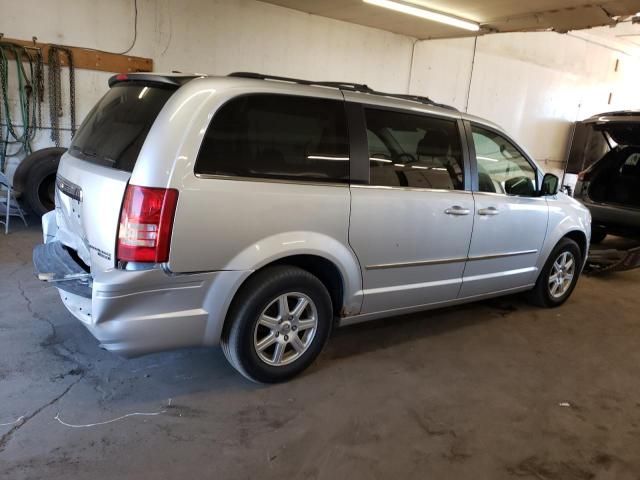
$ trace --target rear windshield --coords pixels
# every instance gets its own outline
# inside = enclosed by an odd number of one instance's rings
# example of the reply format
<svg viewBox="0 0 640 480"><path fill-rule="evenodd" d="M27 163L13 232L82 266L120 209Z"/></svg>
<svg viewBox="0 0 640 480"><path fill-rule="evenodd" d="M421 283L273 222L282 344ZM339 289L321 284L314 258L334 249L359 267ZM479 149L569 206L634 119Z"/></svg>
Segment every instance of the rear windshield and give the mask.
<svg viewBox="0 0 640 480"><path fill-rule="evenodd" d="M175 89L131 83L124 83L113 86L90 112L74 137L70 150L72 154L92 163L130 172L133 170L140 151L148 133L157 116Z"/></svg>

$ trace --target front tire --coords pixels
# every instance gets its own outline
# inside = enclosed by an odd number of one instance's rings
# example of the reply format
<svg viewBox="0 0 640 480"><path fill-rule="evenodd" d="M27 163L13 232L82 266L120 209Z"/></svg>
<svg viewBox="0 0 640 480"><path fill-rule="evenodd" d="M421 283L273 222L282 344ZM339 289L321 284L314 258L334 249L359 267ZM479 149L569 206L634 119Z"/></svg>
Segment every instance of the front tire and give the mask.
<svg viewBox="0 0 640 480"><path fill-rule="evenodd" d="M250 380L261 383L273 383L285 381L297 375L307 368L321 352L331 332L333 318L331 298L326 288L319 279L303 269L284 265L270 267L255 274L243 286L232 303L223 331L221 342L224 354L233 367Z"/></svg>
<svg viewBox="0 0 640 480"><path fill-rule="evenodd" d="M582 268L582 256L580 248L576 242L568 238L563 238L556 246L551 253L537 280L536 285L529 295L529 300L537 306L550 308L560 306L569 298L577 283Z"/></svg>

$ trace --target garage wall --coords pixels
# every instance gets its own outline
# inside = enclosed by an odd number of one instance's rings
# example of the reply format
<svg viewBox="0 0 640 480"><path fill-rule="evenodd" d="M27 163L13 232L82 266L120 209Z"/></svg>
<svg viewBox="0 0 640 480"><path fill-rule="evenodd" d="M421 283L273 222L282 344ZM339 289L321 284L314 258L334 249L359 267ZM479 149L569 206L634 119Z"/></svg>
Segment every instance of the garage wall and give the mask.
<svg viewBox="0 0 640 480"><path fill-rule="evenodd" d="M138 0L138 37L131 54L153 58L156 71L204 72L223 75L235 71L255 71L281 75L332 80L371 81L379 89L406 91L408 86L413 38L310 15L252 0ZM49 0L46 4L39 0L0 0L2 30L6 37L26 39L36 35L40 41L80 46L119 52L127 49L133 36L133 0ZM107 88L108 73L77 70L77 118L82 119ZM34 148L50 147L49 132L41 132L34 143ZM66 110L61 123L66 129L71 126ZM71 134L66 131L63 144L67 145ZM47 110L43 116L45 126L49 125ZM15 158L11 163L10 174L18 163ZM63 90L63 97L67 102L68 94ZM13 69L10 78L15 82Z"/></svg>
<svg viewBox="0 0 640 480"><path fill-rule="evenodd" d="M640 108L640 95L637 91L637 80L640 69L637 58L567 35L540 32L489 35L473 39L439 40L421 42L416 45L411 82L411 92L427 94L438 101L451 104L470 113L487 118L499 124L524 145L535 158L551 170L562 169L572 122L583 119L597 113L619 109Z"/></svg>
<svg viewBox="0 0 640 480"><path fill-rule="evenodd" d="M623 92L632 93L629 72L638 71L636 62L612 50L565 35L538 33L490 35L474 39L443 40L416 42L412 38L315 16L251 0L138 0L138 33L136 43L130 54L154 58L156 71L197 71L219 74L245 70L308 78L362 82L381 90L418 93L492 120L502 125L536 157L555 169L564 158L570 122L597 112L619 107L640 107L624 101ZM119 52L129 48L133 35L133 0L50 0L46 3L36 0L0 0L3 33L8 37L27 39L36 34L41 41L81 46ZM81 120L106 88L106 80L111 74L78 70L77 75L77 116ZM34 149L51 145L46 129L38 134ZM623 59L617 74L612 70L618 57ZM65 116L60 123L68 129L70 120ZM45 127L49 124L46 109L43 116ZM67 145L70 135L67 131L63 143ZM610 91L613 104L607 105Z"/></svg>

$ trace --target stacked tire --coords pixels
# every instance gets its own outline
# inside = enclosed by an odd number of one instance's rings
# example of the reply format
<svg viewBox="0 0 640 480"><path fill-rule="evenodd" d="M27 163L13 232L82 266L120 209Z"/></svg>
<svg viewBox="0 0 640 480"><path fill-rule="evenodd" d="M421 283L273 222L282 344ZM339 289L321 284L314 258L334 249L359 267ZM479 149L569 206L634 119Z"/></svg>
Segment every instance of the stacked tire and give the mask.
<svg viewBox="0 0 640 480"><path fill-rule="evenodd" d="M32 213L41 216L55 208L54 199L56 174L60 159L67 149L60 147L51 147L39 150L24 158L14 173L13 182L13 187L17 193L21 194L21 201L28 206Z"/></svg>

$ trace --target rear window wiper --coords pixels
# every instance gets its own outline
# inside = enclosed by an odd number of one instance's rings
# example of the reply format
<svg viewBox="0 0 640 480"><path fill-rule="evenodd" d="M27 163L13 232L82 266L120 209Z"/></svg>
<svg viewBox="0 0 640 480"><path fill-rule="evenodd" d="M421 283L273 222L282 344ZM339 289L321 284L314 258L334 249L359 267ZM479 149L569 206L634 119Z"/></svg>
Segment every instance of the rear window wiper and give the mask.
<svg viewBox="0 0 640 480"><path fill-rule="evenodd" d="M87 149L84 149L74 145L70 146L70 151L76 152L88 157L92 157L93 158L97 156L97 154L95 151L91 151Z"/></svg>

